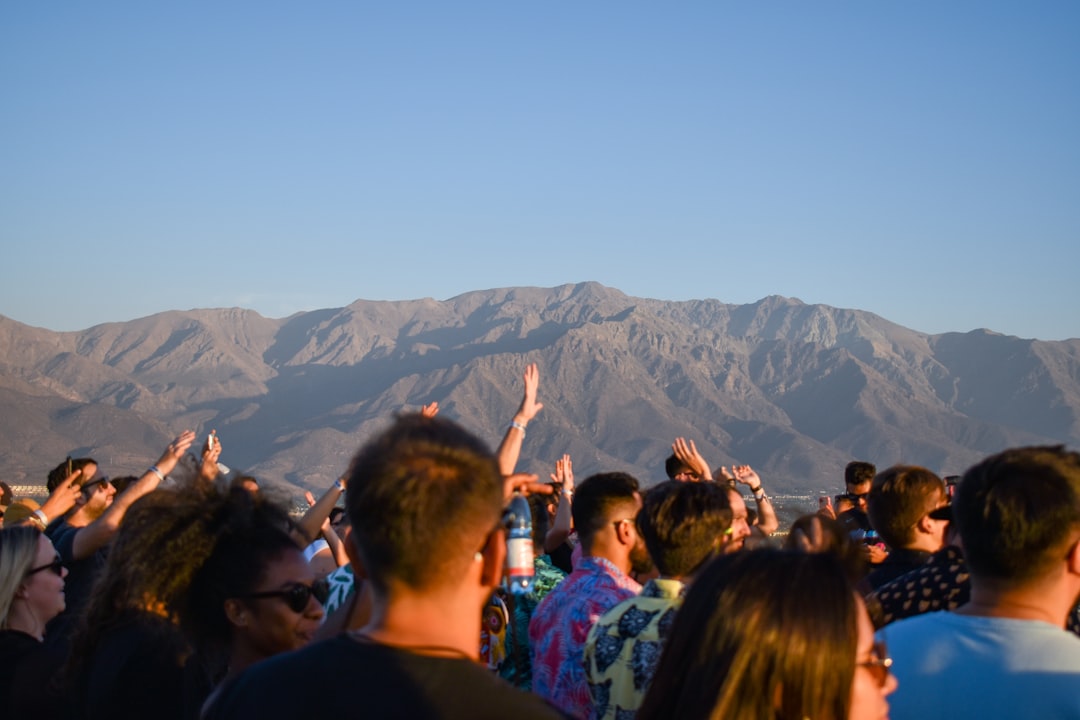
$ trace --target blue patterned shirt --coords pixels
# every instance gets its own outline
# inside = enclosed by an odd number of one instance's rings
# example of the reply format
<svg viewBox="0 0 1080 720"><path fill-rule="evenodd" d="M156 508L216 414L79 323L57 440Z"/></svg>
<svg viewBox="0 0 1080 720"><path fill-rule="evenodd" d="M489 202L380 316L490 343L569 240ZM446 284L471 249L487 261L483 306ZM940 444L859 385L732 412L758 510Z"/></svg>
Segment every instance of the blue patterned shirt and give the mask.
<svg viewBox="0 0 1080 720"><path fill-rule="evenodd" d="M593 717L599 720L629 720L634 717L650 685L662 651L683 598L684 584L678 580L654 579L646 584L640 595L624 601L603 615L590 631L584 649L584 667L594 707Z"/></svg>

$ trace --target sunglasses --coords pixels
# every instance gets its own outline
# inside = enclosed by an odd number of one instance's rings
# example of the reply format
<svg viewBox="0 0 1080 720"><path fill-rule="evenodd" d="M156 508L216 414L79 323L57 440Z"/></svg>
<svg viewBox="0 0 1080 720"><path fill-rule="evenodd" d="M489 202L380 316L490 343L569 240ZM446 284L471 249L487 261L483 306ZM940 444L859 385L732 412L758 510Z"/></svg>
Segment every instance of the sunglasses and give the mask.
<svg viewBox="0 0 1080 720"><path fill-rule="evenodd" d="M35 568L31 568L26 574L27 577L46 570L50 570L58 576L62 577L64 568L63 562L59 554L56 554L54 560L50 563Z"/></svg>
<svg viewBox="0 0 1080 720"><path fill-rule="evenodd" d="M893 661L888 655L886 646L884 641L881 640L874 642L871 659L865 661L857 662L857 665L863 667L869 671L879 686L884 688L888 679Z"/></svg>
<svg viewBox="0 0 1080 720"><path fill-rule="evenodd" d="M106 485L110 484L110 478L106 476L94 478L83 483L81 487L83 491L92 492L95 485Z"/></svg>
<svg viewBox="0 0 1080 720"><path fill-rule="evenodd" d="M282 590L260 592L239 596L246 599L273 598L281 598L290 610L297 613L302 613L308 605L312 595L321 605L325 605L330 593L329 583L325 578L314 581L311 585L295 583Z"/></svg>
<svg viewBox="0 0 1080 720"><path fill-rule="evenodd" d="M861 500L868 500L869 493L856 494L854 493L845 493L838 496L841 499L848 500L853 502L857 502Z"/></svg>

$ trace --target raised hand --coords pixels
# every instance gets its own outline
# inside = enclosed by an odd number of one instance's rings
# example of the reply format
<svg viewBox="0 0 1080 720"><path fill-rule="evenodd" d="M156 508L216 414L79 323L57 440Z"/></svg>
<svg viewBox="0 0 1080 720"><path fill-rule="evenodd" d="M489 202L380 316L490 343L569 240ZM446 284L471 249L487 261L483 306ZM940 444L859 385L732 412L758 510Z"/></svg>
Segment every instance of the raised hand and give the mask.
<svg viewBox="0 0 1080 720"><path fill-rule="evenodd" d="M536 363L532 363L526 366L523 376L524 382L524 395L520 405L514 417L514 422L525 425L535 417L543 407L542 403L537 402L537 393L539 382L539 371Z"/></svg>
<svg viewBox="0 0 1080 720"><path fill-rule="evenodd" d="M692 439L688 442L685 438L677 437L672 446L673 453L678 460L685 465L699 478L703 480L712 480L712 474L707 463L697 449Z"/></svg>
<svg viewBox="0 0 1080 720"><path fill-rule="evenodd" d="M551 480L561 493L572 493L574 488L574 477L572 467L572 462L569 454L564 454L561 459L557 460L555 472L550 475Z"/></svg>
<svg viewBox="0 0 1080 720"><path fill-rule="evenodd" d="M432 418L436 416L439 410L438 401L434 401L430 403L422 406L420 411L421 415L427 418Z"/></svg>
<svg viewBox="0 0 1080 720"><path fill-rule="evenodd" d="M539 481L539 476L535 474L521 473L517 473L504 477L504 498L507 502L511 498L514 492L521 492L526 495L537 494L550 495L554 493L554 487L547 483L543 483Z"/></svg>
<svg viewBox="0 0 1080 720"><path fill-rule="evenodd" d="M732 466L732 475L736 482L747 485L752 488L760 487L761 483L760 476L748 465L743 465L739 466Z"/></svg>
<svg viewBox="0 0 1080 720"><path fill-rule="evenodd" d="M219 473L218 462L222 451L220 439L216 436L216 430L212 430L205 443L204 443L199 474L200 479L210 482L215 481Z"/></svg>

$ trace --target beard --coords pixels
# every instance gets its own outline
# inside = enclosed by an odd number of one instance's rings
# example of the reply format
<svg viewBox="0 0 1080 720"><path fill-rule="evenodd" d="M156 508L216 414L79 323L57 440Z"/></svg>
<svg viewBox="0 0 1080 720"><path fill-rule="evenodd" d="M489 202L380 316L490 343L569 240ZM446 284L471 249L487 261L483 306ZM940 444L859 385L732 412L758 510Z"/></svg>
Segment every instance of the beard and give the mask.
<svg viewBox="0 0 1080 720"><path fill-rule="evenodd" d="M647 573L653 570L654 566L653 562L643 542L639 540L638 544L631 550L629 558L631 566L632 573L640 575Z"/></svg>

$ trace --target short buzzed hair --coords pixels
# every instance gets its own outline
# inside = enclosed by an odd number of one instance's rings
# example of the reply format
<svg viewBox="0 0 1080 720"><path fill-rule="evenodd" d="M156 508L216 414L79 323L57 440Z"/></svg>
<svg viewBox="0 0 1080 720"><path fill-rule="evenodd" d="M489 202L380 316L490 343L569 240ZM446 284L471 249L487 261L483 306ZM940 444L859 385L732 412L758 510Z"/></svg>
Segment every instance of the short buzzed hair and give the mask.
<svg viewBox="0 0 1080 720"><path fill-rule="evenodd" d="M458 579L498 523L502 505L502 481L494 455L482 441L452 421L442 418L410 414L399 417L393 425L361 448L350 465L345 506L366 571L376 589L385 591L392 580L420 590Z"/></svg>
<svg viewBox="0 0 1080 720"><path fill-rule="evenodd" d="M974 577L982 577L1023 583L1043 575L1062 559L1069 543L1073 542L1080 527L1080 453L1066 451L1061 445L1015 448L986 458L965 472L956 494L954 512L963 544L965 559Z"/></svg>
<svg viewBox="0 0 1080 720"><path fill-rule="evenodd" d="M670 480L653 487L644 494L642 507L637 516L637 525L653 563L664 577L683 577L690 574L719 549L719 542L732 523L732 512L727 488L713 483L688 483Z"/></svg>
<svg viewBox="0 0 1080 720"><path fill-rule="evenodd" d="M897 465L884 470L873 479L868 502L867 513L872 526L891 549L905 548L914 541L916 524L946 495L945 483L930 470L916 466Z"/></svg>
<svg viewBox="0 0 1080 720"><path fill-rule="evenodd" d="M583 544L588 549L597 533L605 527L614 508L619 505L636 502L639 490L639 484L636 478L626 472L609 472L591 475L577 486L571 509L574 525Z"/></svg>

